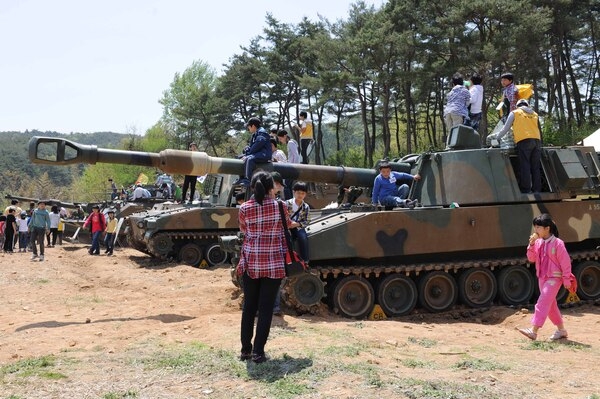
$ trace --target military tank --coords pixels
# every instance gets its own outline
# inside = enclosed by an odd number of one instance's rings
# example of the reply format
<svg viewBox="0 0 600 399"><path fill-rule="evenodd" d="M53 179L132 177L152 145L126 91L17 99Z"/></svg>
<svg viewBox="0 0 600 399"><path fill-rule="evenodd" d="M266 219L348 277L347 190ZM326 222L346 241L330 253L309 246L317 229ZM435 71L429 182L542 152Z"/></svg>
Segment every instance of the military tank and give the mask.
<svg viewBox="0 0 600 399"><path fill-rule="evenodd" d="M578 297L593 300L600 298L600 195L600 163L593 147L542 147L543 190L539 193L525 195L519 191L516 154L500 148L482 148L477 133L467 128L451 130L445 150L424 153L401 160L399 167L422 176L411 188L410 198L419 199L420 205L414 209L398 208L390 210L371 205L354 206L348 211L325 215L308 226L311 272L286 282L283 298L289 305L301 312L314 312L324 300L341 316L361 319L369 314L378 303L388 317L407 315L417 307L427 311L439 312L451 309L459 302L473 308L489 306L494 303L521 305L531 301L536 291L535 271L525 255L533 217L545 212L553 216L572 259L574 273L578 281ZM367 187L371 186L376 170L326 167L313 165L273 165L280 173L299 178L301 172L335 176L334 182ZM209 159L202 156L194 159L205 164L194 173L217 169L221 172L238 174L242 164L237 160ZM172 159L166 155L177 155L191 165L189 154L163 154L142 154L159 167ZM225 239L225 249L237 250L237 237ZM33 138L30 144L30 159L34 160L39 139ZM84 159L84 152L73 146L73 158ZM93 156L88 152L88 161L95 162L105 158ZM64 161L60 156L50 162Z"/></svg>
<svg viewBox="0 0 600 399"><path fill-rule="evenodd" d="M410 198L418 199L421 205L413 209L384 209L373 206L354 206L350 212L330 215L308 225L311 273L288 280L282 298L300 312L315 311L322 300L326 300L334 311L343 316L360 319L370 314L377 303L389 318L409 314L417 307L429 312L442 312L453 308L458 302L469 308L485 307L495 303L522 305L531 302L537 291L535 269L526 258L526 247L532 230L532 219L542 213L551 213L572 259L573 271L578 281L577 296L582 299L593 300L600 298L600 269L598 244L600 239L599 158L592 147L544 147L542 158L543 191L526 195L519 191L516 153L498 148L481 148L478 134L471 129L462 128L451 131L445 151L428 152L412 158L412 173L419 173L422 179L411 186ZM234 237L224 237L224 249L239 251L239 240ZM560 289L559 300L566 298L566 290Z"/></svg>
<svg viewBox="0 0 600 399"><path fill-rule="evenodd" d="M102 162L157 167L165 172L193 175L206 175L203 185L204 195L202 200L195 204L175 205L133 213L128 216L126 231L130 246L161 259L176 258L186 264L212 266L226 262L227 254L219 247L218 236L235 234L239 229L235 195L241 192L248 194L245 187L233 184L239 174L243 173L243 161L236 159L213 158L204 153L173 150L165 150L159 154L103 149L54 138L32 137L29 146L29 155L32 162L59 165L74 163L91 163ZM264 163L256 166L266 170L279 172L284 179L302 180L312 182L306 201L313 206L321 207L336 199L338 195L338 186L371 186L375 175L374 171L365 169L277 163Z"/></svg>

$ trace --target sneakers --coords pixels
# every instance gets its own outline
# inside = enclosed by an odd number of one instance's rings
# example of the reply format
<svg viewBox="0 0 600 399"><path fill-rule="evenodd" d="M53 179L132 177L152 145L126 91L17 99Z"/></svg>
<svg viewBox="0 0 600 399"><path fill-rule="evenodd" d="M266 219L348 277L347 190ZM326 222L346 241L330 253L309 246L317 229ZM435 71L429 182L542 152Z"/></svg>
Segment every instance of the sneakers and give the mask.
<svg viewBox="0 0 600 399"><path fill-rule="evenodd" d="M550 337L549 339L553 341L565 338L568 338L568 334L566 330L556 330Z"/></svg>
<svg viewBox="0 0 600 399"><path fill-rule="evenodd" d="M537 338L537 333L536 333L530 328L519 328L515 327L520 333L524 335L528 338L532 340L536 340Z"/></svg>
<svg viewBox="0 0 600 399"><path fill-rule="evenodd" d="M248 352L241 352L239 359L240 361L244 361L252 359L252 354Z"/></svg>
<svg viewBox="0 0 600 399"><path fill-rule="evenodd" d="M39 261L41 262L44 261L44 255L40 255L39 257Z"/></svg>
<svg viewBox="0 0 600 399"><path fill-rule="evenodd" d="M264 354L260 355L255 353L253 354L252 355L252 361L255 363L263 363L267 361L268 359L268 357Z"/></svg>
<svg viewBox="0 0 600 399"><path fill-rule="evenodd" d="M33 261L37 259L39 257L35 254L34 253L31 257L32 262Z"/></svg>

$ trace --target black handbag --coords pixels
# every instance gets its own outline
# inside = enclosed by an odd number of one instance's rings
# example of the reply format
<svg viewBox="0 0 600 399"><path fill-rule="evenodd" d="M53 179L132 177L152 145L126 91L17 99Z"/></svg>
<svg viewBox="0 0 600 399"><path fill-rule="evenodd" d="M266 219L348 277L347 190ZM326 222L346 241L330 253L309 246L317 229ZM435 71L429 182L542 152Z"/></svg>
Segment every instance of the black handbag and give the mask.
<svg viewBox="0 0 600 399"><path fill-rule="evenodd" d="M285 265L285 272L287 277L294 277L302 274L308 272L308 267L304 261L292 248L290 233L288 229L284 211L283 208L283 203L279 200L278 204L283 226L284 230L284 234L286 241L288 249L287 253L286 253L284 265Z"/></svg>

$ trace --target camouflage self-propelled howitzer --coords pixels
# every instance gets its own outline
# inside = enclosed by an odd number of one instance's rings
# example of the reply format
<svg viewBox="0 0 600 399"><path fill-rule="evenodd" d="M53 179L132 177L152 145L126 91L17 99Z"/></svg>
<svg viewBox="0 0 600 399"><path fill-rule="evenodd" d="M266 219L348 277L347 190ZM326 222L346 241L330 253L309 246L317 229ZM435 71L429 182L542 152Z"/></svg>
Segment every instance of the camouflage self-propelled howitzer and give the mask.
<svg viewBox="0 0 600 399"><path fill-rule="evenodd" d="M247 189L242 186L232 184L239 174L243 174L243 164L242 160L211 157L205 153L175 150L165 150L159 153L150 153L103 149L55 138L33 137L29 144L29 156L32 162L59 165L78 163L116 163L155 167L165 172L198 176L208 174L203 185L205 197L198 205L184 205L166 209L134 213L128 217L127 229L128 241L131 246L161 259L177 258L187 264L197 266L205 262L210 266L224 262L228 255L219 249L218 236L234 234L239 230L238 219L238 210L235 206L235 194ZM376 173L370 169L279 163L264 163L256 166L265 170L279 172L283 178L335 185L335 196L339 185L365 187L371 186ZM309 193L307 201L322 200L313 193ZM393 166L401 169L402 164Z"/></svg>
<svg viewBox="0 0 600 399"><path fill-rule="evenodd" d="M516 153L498 148L481 148L478 135L471 128L452 129L446 151L424 153L413 165L412 173L419 173L422 178L411 187L410 197L418 200L421 205L413 209L396 208L392 210L358 207L347 213L333 214L307 226L312 272L289 280L284 289L284 300L299 311L316 311L320 302L326 300L334 311L346 317L363 318L371 313L375 304L379 304L387 316L406 315L418 307L434 313L449 310L458 302L467 307L485 307L495 303L518 305L530 303L537 295L535 268L526 260L526 248L532 229L532 219L542 213L552 214L572 259L573 271L578 281L577 296L582 299L593 300L600 298L600 198L599 158L592 147L543 147L542 152L542 193L522 194L518 186ZM224 249L240 251L235 237L223 237ZM567 296L564 287L557 296L562 302Z"/></svg>

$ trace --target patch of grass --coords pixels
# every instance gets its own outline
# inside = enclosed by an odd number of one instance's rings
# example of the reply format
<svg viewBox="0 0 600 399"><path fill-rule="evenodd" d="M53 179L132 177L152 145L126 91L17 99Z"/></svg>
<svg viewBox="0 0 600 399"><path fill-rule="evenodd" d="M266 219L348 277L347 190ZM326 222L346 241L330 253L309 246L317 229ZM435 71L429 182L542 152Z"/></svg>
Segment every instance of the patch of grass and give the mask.
<svg viewBox="0 0 600 399"><path fill-rule="evenodd" d="M587 399L600 399L600 395L594 394L590 396L589 395Z"/></svg>
<svg viewBox="0 0 600 399"><path fill-rule="evenodd" d="M50 280L49 279L41 278L35 281L37 282L35 283L40 284L46 284L50 282Z"/></svg>
<svg viewBox="0 0 600 399"><path fill-rule="evenodd" d="M529 341L528 344L523 347L523 349L528 350L538 350L548 352L554 352L559 351L562 349L587 350L589 350L591 346L569 341L565 342L558 342L539 340L535 341Z"/></svg>
<svg viewBox="0 0 600 399"><path fill-rule="evenodd" d="M132 390L128 390L127 392L121 393L110 392L103 395L102 394L102 399L129 399L138 398L138 393Z"/></svg>
<svg viewBox="0 0 600 399"><path fill-rule="evenodd" d="M8 399L26 399L20 396L15 395L11 395L5 398Z"/></svg>
<svg viewBox="0 0 600 399"><path fill-rule="evenodd" d="M496 395L490 396L485 387L466 383L462 384L451 383L436 380L432 381L428 381L410 378L401 380L399 384L395 383L395 390L402 394L406 397L412 399L419 399L423 398L434 399L440 398L445 399L468 399L485 396L487 398L501 398Z"/></svg>
<svg viewBox="0 0 600 399"><path fill-rule="evenodd" d="M4 378L8 373L20 377L25 377L36 376L42 378L54 380L62 379L68 377L63 374L52 370L55 364L55 358L52 356L42 356L44 357L24 359L12 364L7 365L0 368L0 377Z"/></svg>
<svg viewBox="0 0 600 399"><path fill-rule="evenodd" d="M95 295L93 296L76 296L69 299L65 300L65 304L68 306L79 306L91 303L97 304L99 303L103 303L104 301L103 299Z"/></svg>
<svg viewBox="0 0 600 399"><path fill-rule="evenodd" d="M456 363L453 367L457 369L470 369L484 371L501 370L506 371L511 368L493 361L471 358L473 359L468 359L462 360Z"/></svg>
<svg viewBox="0 0 600 399"><path fill-rule="evenodd" d="M425 368L429 369L436 368L433 366L435 366L433 362L426 362L415 359L403 359L401 362L405 367L410 368Z"/></svg>
<svg viewBox="0 0 600 399"><path fill-rule="evenodd" d="M368 386L374 387L381 388L384 384L380 377L377 369L371 365L361 362L360 363L350 364L345 366L345 369L354 373L360 375L364 377Z"/></svg>
<svg viewBox="0 0 600 399"><path fill-rule="evenodd" d="M425 338L424 339L420 339L413 337L408 337L408 342L411 343L416 344L423 347L428 348L435 347L433 346L437 345L437 341Z"/></svg>
<svg viewBox="0 0 600 399"><path fill-rule="evenodd" d="M225 374L239 377L245 375L245 364L237 360L237 356L230 352L212 348L200 342L193 342L185 345L173 345L165 347L158 352L152 354L141 358L136 358L134 362L141 362L147 369L164 369L198 373L204 375L221 374Z"/></svg>
<svg viewBox="0 0 600 399"><path fill-rule="evenodd" d="M322 351L325 355L332 356L338 356L353 357L358 356L361 352L365 350L365 345L361 343L356 343L356 344L341 346L330 346L323 349Z"/></svg>

